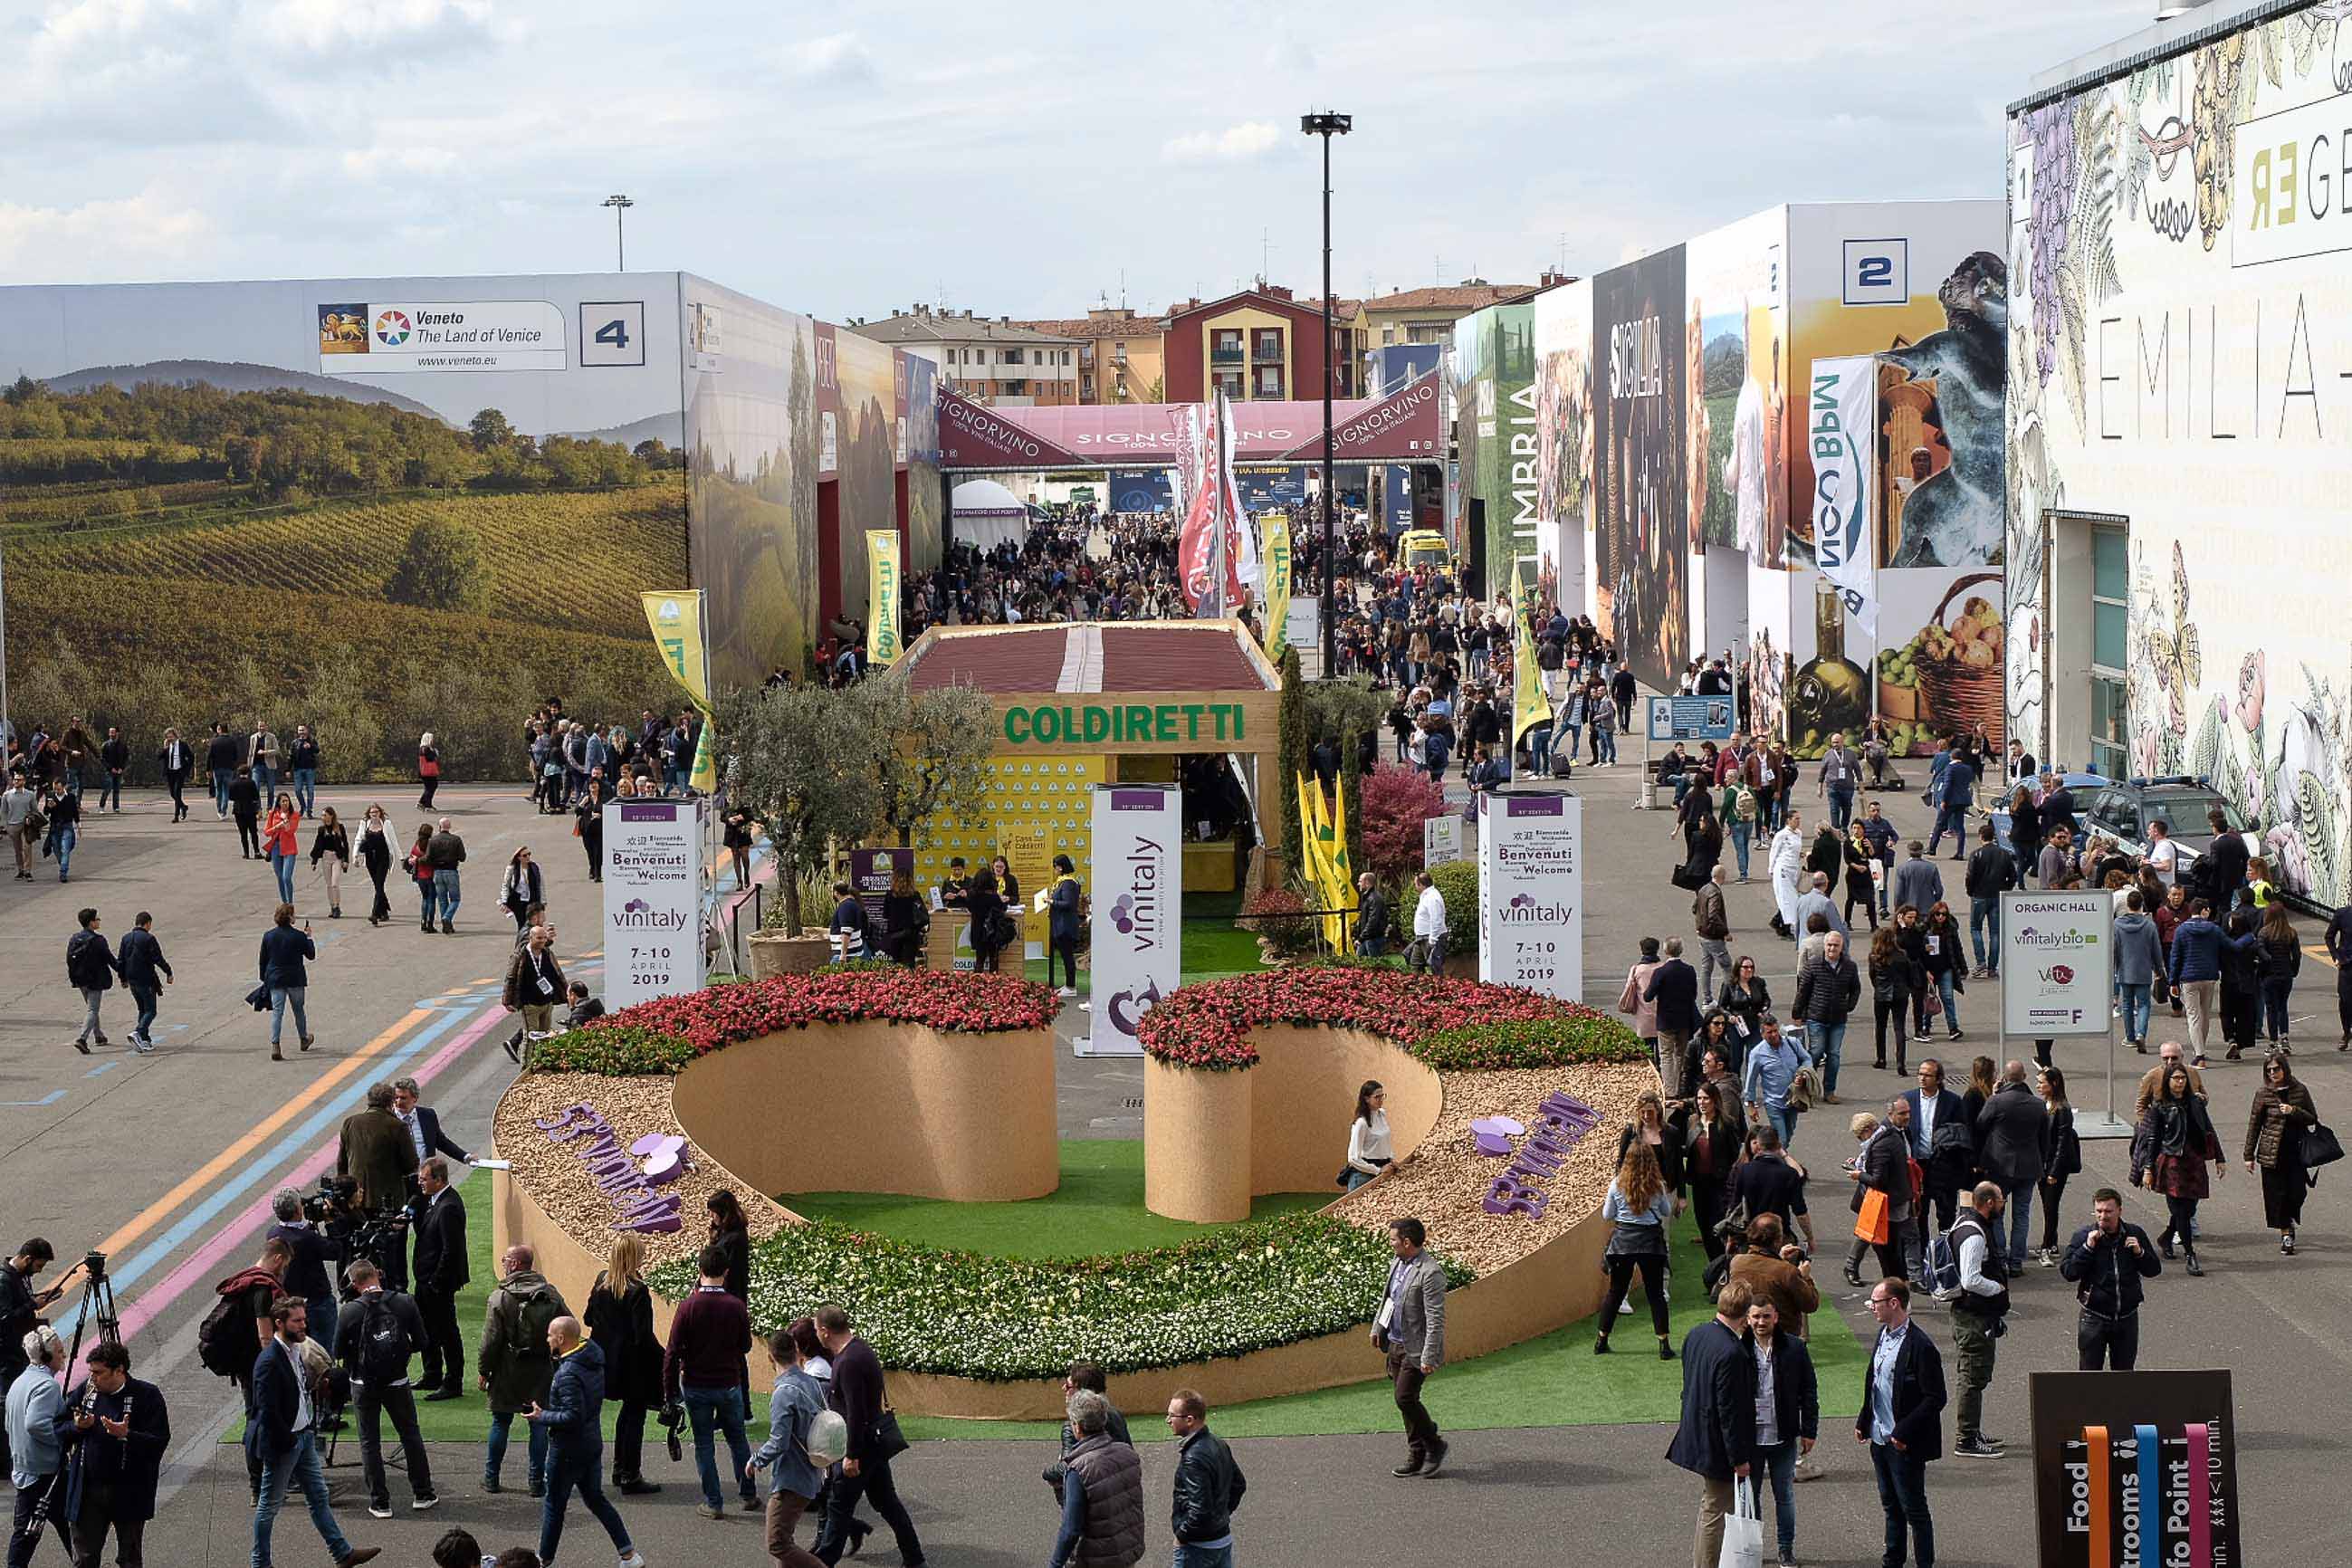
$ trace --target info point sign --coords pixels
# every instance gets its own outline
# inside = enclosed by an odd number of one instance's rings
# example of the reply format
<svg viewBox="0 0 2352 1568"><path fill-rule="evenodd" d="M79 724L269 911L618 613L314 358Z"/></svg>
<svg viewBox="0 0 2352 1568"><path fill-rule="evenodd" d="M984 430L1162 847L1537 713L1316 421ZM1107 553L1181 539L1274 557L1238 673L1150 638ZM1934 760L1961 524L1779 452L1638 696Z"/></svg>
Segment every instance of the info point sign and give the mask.
<svg viewBox="0 0 2352 1568"><path fill-rule="evenodd" d="M1581 1001L1582 882L1581 801L1556 789L1485 791L1478 798L1479 978L1485 982L1519 986L1570 1001Z"/></svg>
<svg viewBox="0 0 2352 1568"><path fill-rule="evenodd" d="M699 802L615 799L604 806L605 1003L608 1010L700 989L705 977L699 914L704 883Z"/></svg>

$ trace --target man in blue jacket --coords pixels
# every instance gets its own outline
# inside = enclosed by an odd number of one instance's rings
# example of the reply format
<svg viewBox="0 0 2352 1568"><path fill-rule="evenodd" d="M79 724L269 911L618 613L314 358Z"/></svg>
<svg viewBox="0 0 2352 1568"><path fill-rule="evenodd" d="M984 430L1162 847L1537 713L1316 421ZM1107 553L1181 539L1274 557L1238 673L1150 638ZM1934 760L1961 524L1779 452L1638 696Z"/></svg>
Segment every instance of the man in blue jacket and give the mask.
<svg viewBox="0 0 2352 1568"><path fill-rule="evenodd" d="M541 1563L553 1563L562 1538L564 1510L575 1488L588 1510L604 1527L618 1555L621 1568L645 1568L645 1559L635 1552L625 1524L603 1490L600 1475L603 1457L601 1411L604 1397L604 1366L600 1348L583 1341L580 1320L564 1314L548 1323L547 1343L556 1363L545 1408L534 1402L527 1412L528 1421L550 1434L546 1495L543 1500L539 1555Z"/></svg>
<svg viewBox="0 0 2352 1568"><path fill-rule="evenodd" d="M2233 940L2213 921L2210 901L2201 897L2189 900L2189 917L2175 928L2168 964L2168 977L2176 994L2181 998L2189 1018L2193 1065L2201 1070L2207 1064L2207 1045L2218 1010L2222 952L2226 946L2247 946L2260 940L2253 932Z"/></svg>
<svg viewBox="0 0 2352 1568"><path fill-rule="evenodd" d="M1955 844L1954 861L1964 860L1967 844L1965 817L1973 802L1973 788L1977 776L1975 767L1961 754L1954 753L1934 786L1934 799L1937 806L1937 816L1925 849L1931 858L1947 829L1953 835Z"/></svg>
<svg viewBox="0 0 2352 1568"><path fill-rule="evenodd" d="M158 1010L161 986L173 984L173 973L152 931L152 914L142 910L134 919L134 929L124 936L119 952L121 974L139 1011L128 1041L137 1054L150 1054L154 1048L151 1029Z"/></svg>
<svg viewBox="0 0 2352 1568"><path fill-rule="evenodd" d="M1885 1521L1885 1542L1881 1563L1899 1568L1906 1559L1906 1534L1918 1568L1935 1568L1934 1530L1925 1489L1926 1466L1942 1456L1941 1412L1948 1399L1940 1353L1927 1333L1911 1323L1909 1283L1899 1277L1884 1279L1872 1288L1869 1304L1880 1329L1865 1374L1855 1426L1855 1440L1869 1445Z"/></svg>
<svg viewBox="0 0 2352 1568"><path fill-rule="evenodd" d="M136 1565L142 1561L144 1526L154 1515L158 1477L170 1439L168 1412L160 1388L130 1376L130 1352L121 1342L109 1341L93 1347L87 1359L89 1373L86 1383L67 1391L56 1427L67 1453L58 1517L70 1524L76 1563L98 1563L110 1530L115 1539L118 1563Z"/></svg>
<svg viewBox="0 0 2352 1568"><path fill-rule="evenodd" d="M307 1500L311 1520L338 1568L353 1568L380 1555L379 1547L353 1547L341 1531L334 1517L314 1437L316 1412L302 1349L307 1334L308 1302L298 1297L280 1295L271 1306L272 1338L255 1361L248 1398L248 1441L260 1465L261 1479L252 1523L252 1561L257 1568L270 1568L272 1528L289 1487L299 1487Z"/></svg>
<svg viewBox="0 0 2352 1568"><path fill-rule="evenodd" d="M1694 1543L1694 1568L1715 1568L1721 1553L1725 1518L1734 1506L1735 1480L1750 1475L1756 1447L1757 1376L1755 1363L1743 1336L1754 1296L1747 1280L1727 1279L1717 1296L1717 1316L1689 1331L1683 1346L1683 1394L1680 1424L1665 1457L1674 1464L1702 1476Z"/></svg>

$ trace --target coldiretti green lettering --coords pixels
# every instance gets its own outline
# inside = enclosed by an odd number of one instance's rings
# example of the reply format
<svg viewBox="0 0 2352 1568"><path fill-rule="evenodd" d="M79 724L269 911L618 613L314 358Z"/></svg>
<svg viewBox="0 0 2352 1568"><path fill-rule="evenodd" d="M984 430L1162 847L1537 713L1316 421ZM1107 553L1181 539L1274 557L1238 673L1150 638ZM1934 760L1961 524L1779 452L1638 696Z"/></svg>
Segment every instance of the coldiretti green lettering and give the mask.
<svg viewBox="0 0 2352 1568"><path fill-rule="evenodd" d="M1110 713L1103 708L1089 706L1083 710L1082 731L1084 741L1088 743L1099 742L1108 737L1112 727Z"/></svg>
<svg viewBox="0 0 2352 1568"><path fill-rule="evenodd" d="M1175 720L1178 710L1174 705L1161 705L1155 710L1155 721L1154 739L1162 742L1172 742L1177 739Z"/></svg>

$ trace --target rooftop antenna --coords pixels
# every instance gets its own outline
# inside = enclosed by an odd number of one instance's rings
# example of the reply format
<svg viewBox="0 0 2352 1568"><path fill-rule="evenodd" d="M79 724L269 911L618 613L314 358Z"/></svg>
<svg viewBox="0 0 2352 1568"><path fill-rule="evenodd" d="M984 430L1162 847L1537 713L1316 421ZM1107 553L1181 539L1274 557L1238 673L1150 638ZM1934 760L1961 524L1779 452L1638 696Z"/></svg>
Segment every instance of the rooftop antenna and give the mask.
<svg viewBox="0 0 2352 1568"><path fill-rule="evenodd" d="M1261 268L1260 279L1262 287L1270 271L1270 228L1262 227L1261 243Z"/></svg>
<svg viewBox="0 0 2352 1568"><path fill-rule="evenodd" d="M1433 281L1434 285L1442 286L1444 270L1441 253L1433 256Z"/></svg>
<svg viewBox="0 0 2352 1568"><path fill-rule="evenodd" d="M1124 268L1120 268L1118 276L1120 285L1119 299L1120 308L1125 309L1128 304L1128 297Z"/></svg>

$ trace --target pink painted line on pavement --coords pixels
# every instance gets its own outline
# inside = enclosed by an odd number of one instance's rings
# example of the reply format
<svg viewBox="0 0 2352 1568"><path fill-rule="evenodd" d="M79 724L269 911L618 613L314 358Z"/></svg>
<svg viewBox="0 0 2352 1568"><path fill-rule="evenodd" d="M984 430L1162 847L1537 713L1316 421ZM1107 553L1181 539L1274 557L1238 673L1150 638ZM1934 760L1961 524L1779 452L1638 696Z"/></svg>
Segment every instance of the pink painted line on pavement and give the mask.
<svg viewBox="0 0 2352 1568"><path fill-rule="evenodd" d="M274 1216L269 1199L260 1199L226 1225L205 1245L121 1313L121 1333L126 1342L141 1331L200 1280L210 1283L226 1258L246 1243ZM493 1007L435 1054L412 1074L422 1083L430 1081L506 1016L503 1011ZM331 1164L338 1145L329 1142L298 1163L286 1184L299 1187L310 1184Z"/></svg>

